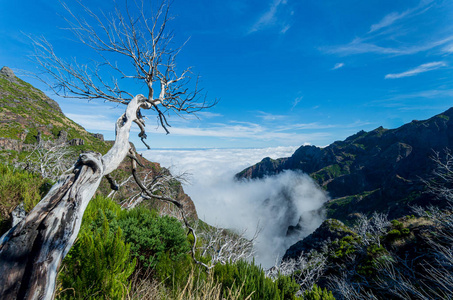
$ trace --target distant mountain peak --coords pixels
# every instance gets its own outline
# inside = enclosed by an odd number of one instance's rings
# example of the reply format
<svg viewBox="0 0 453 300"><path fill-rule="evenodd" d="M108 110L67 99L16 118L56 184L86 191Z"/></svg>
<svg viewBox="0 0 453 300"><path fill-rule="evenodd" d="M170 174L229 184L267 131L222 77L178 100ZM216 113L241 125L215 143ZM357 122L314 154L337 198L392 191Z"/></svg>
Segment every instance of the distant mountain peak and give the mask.
<svg viewBox="0 0 453 300"><path fill-rule="evenodd" d="M9 77L14 78L15 76L14 72L8 67L6 66L4 66L0 71L1 74L6 76Z"/></svg>

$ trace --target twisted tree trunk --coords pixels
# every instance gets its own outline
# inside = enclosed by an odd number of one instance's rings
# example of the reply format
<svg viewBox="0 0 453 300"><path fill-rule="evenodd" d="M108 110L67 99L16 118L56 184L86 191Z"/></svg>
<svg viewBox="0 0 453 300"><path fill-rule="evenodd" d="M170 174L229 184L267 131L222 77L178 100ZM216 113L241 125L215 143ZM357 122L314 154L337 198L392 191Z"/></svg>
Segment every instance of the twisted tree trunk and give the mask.
<svg viewBox="0 0 453 300"><path fill-rule="evenodd" d="M49 192L30 213L27 217L0 238L0 299L53 299L57 272L62 260L71 248L78 234L85 209L96 191L103 176L115 170L126 156L129 150L129 134L132 122L140 121L137 116L140 108L150 109L150 104L143 95L138 95L130 101L124 114L117 120L115 143L108 153L103 156L99 153L91 152L81 154L73 169L71 174L62 176Z"/></svg>

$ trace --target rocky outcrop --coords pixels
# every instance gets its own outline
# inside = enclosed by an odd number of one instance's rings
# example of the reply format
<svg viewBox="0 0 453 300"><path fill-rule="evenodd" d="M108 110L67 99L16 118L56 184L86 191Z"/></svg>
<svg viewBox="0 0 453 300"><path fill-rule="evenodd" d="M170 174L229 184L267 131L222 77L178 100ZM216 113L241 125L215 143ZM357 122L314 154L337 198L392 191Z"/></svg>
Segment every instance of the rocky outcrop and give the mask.
<svg viewBox="0 0 453 300"><path fill-rule="evenodd" d="M0 70L0 74L4 75L9 78L15 78L15 74L14 73L9 67L5 66Z"/></svg>
<svg viewBox="0 0 453 300"><path fill-rule="evenodd" d="M5 150L22 151L23 144L20 140L4 138L0 138L0 150Z"/></svg>
<svg viewBox="0 0 453 300"><path fill-rule="evenodd" d="M86 142L82 139L78 138L74 138L69 141L68 142L69 145L74 146L78 146L86 144L84 143Z"/></svg>
<svg viewBox="0 0 453 300"><path fill-rule="evenodd" d="M326 219L314 232L298 242L291 246L285 253L282 259L284 260L291 259L295 259L299 257L303 253L308 253L313 250L320 252L323 247L328 244L332 241L339 240L344 237L352 234L352 231L340 221L335 219Z"/></svg>
<svg viewBox="0 0 453 300"><path fill-rule="evenodd" d="M416 205L428 205L434 198L422 192L426 189L422 179L430 179L436 166L430 158L435 152L443 152L445 148L453 149L453 107L443 113L423 121L413 121L396 129L389 130L381 127L369 132L361 131L343 141L338 141L324 148L312 146L301 146L291 157L274 160L265 159L259 163L242 171L235 176L239 179L246 178L258 178L268 175L276 174L284 170L300 170L308 174L330 193L332 200L327 205L329 217L335 217L345 219L356 212L370 213L375 210L388 213L391 218L399 217L410 212L407 204ZM341 214L337 213L341 208Z"/></svg>
<svg viewBox="0 0 453 300"><path fill-rule="evenodd" d="M102 141L104 141L104 137L103 134L97 133L91 134L94 135L92 136Z"/></svg>

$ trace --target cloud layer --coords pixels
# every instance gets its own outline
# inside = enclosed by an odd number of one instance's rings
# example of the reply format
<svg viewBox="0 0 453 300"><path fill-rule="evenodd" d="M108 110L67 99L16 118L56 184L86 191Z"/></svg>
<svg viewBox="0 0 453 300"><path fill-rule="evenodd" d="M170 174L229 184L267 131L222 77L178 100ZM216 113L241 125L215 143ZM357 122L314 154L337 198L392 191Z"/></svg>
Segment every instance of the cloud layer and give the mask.
<svg viewBox="0 0 453 300"><path fill-rule="evenodd" d="M247 228L247 232L251 237L258 225L261 229L258 240L256 261L266 267L272 266L276 259L281 257L289 246L310 233L319 226L323 219L320 209L327 198L326 194L305 174L290 171L260 180L242 181L234 181L233 176L244 168L257 162L267 156L274 158L290 156L297 147L278 147L263 149L220 149L198 150L154 150L143 152L144 156L153 161L158 161L164 166L171 167L173 173L179 173L185 171L191 173L191 184L183 186L195 203L200 218L211 224L241 231ZM288 226L298 224L302 226L301 230L291 236L286 235Z"/></svg>

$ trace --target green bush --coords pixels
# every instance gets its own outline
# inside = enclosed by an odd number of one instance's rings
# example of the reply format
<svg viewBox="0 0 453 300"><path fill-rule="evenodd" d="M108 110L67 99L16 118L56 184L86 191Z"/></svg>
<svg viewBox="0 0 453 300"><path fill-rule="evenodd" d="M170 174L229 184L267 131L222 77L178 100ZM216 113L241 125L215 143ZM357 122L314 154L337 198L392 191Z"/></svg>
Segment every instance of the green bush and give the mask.
<svg viewBox="0 0 453 300"><path fill-rule="evenodd" d="M57 292L60 299L122 299L125 295L128 289L128 279L135 269L136 261L130 259L130 246L124 242L122 231L118 226L111 226L101 209L95 222L101 222L102 226L92 231L85 228L79 235L78 241L72 248L64 260L59 278L60 282L60 288ZM112 233L112 228L116 228L115 233Z"/></svg>
<svg viewBox="0 0 453 300"><path fill-rule="evenodd" d="M325 288L323 289L319 287L316 285L314 285L311 290L306 290L303 295L303 299L306 300L335 300L335 299L331 291L329 291Z"/></svg>
<svg viewBox="0 0 453 300"><path fill-rule="evenodd" d="M37 142L38 130L37 132L36 128L30 128L29 131L26 136L24 142L26 144L35 144Z"/></svg>
<svg viewBox="0 0 453 300"><path fill-rule="evenodd" d="M393 229L388 232L386 236L386 239L390 241L394 241L401 238L408 236L410 233L410 229L405 227L403 223L397 220L393 220L391 221Z"/></svg>
<svg viewBox="0 0 453 300"><path fill-rule="evenodd" d="M185 232L180 223L177 219L167 216L159 217L157 213L144 208L135 208L122 214L118 221L119 226L123 229L126 241L131 244L131 250L133 255L138 258L140 264L144 267L155 267L160 259L166 254L171 260L175 261L183 258L190 249Z"/></svg>
<svg viewBox="0 0 453 300"><path fill-rule="evenodd" d="M333 258L336 259L341 259L349 255L354 253L356 251L357 239L357 238L350 235L344 237L340 240L339 241L335 241L332 243L334 247L334 253Z"/></svg>
<svg viewBox="0 0 453 300"><path fill-rule="evenodd" d="M249 263L242 261L240 261L234 264L224 264L226 265L217 264L214 268L214 278L222 284L223 295L226 297L228 290L241 291L240 295L240 299L245 299L247 296L252 295L250 299L265 300L302 299L295 296L295 294L298 290L299 286L294 280L289 277L280 276L275 282L270 279L265 277L264 271L253 263Z"/></svg>

